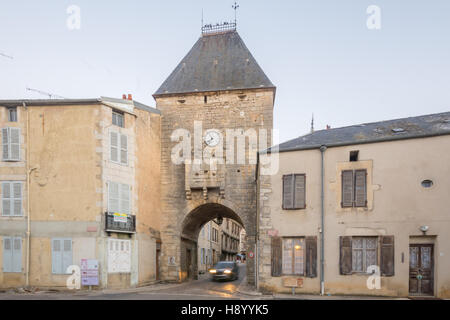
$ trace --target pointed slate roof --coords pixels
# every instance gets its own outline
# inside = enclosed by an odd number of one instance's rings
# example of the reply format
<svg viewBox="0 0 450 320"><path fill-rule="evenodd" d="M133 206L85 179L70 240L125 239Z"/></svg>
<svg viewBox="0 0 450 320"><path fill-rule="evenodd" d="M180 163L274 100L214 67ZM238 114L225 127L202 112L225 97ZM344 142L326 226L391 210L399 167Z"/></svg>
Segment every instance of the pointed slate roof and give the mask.
<svg viewBox="0 0 450 320"><path fill-rule="evenodd" d="M154 96L200 92L243 89L266 88L276 88L263 71L247 48L239 35L236 31L229 31L223 33L204 35L198 40L190 51L179 64L157 91Z"/></svg>

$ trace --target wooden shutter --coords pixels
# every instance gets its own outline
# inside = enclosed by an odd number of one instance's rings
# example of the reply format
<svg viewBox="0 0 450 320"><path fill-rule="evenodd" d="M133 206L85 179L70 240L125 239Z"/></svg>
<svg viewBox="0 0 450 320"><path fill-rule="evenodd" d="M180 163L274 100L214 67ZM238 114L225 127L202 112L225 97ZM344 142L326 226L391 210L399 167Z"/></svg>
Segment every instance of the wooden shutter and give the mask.
<svg viewBox="0 0 450 320"><path fill-rule="evenodd" d="M367 196L366 185L367 171L365 170L356 170L355 173L355 191L354 195L355 207L366 207L367 205Z"/></svg>
<svg viewBox="0 0 450 320"><path fill-rule="evenodd" d="M115 162L119 162L119 137L118 133L114 132L110 132L110 153L111 161Z"/></svg>
<svg viewBox="0 0 450 320"><path fill-rule="evenodd" d="M67 268L72 265L72 240L70 239L63 239L62 242L62 267L61 273L66 275L67 271Z"/></svg>
<svg viewBox="0 0 450 320"><path fill-rule="evenodd" d="M380 267L381 275L384 276L394 276L394 257L395 259L394 250L394 236L382 236L380 240L381 246L381 260Z"/></svg>
<svg viewBox="0 0 450 320"><path fill-rule="evenodd" d="M10 130L10 156L9 160L18 161L20 161L20 128L9 128Z"/></svg>
<svg viewBox="0 0 450 320"><path fill-rule="evenodd" d="M271 255L272 253L271 261L272 265L271 268L271 272L272 276L277 277L281 276L282 270L282 238L278 237L272 237L271 240Z"/></svg>
<svg viewBox="0 0 450 320"><path fill-rule="evenodd" d="M13 238L12 245L12 272L19 273L23 272L22 271L22 239L20 238Z"/></svg>
<svg viewBox="0 0 450 320"><path fill-rule="evenodd" d="M130 188L128 185L122 184L120 186L120 213L123 213L130 214Z"/></svg>
<svg viewBox="0 0 450 320"><path fill-rule="evenodd" d="M108 185L108 212L116 213L120 212L119 201L119 184L114 182L109 182Z"/></svg>
<svg viewBox="0 0 450 320"><path fill-rule="evenodd" d="M13 268L13 257L12 242L13 242L12 238L8 237L3 237L3 272L12 272Z"/></svg>
<svg viewBox="0 0 450 320"><path fill-rule="evenodd" d="M9 160L9 129L7 128L2 128L2 151L3 149L2 160L4 161Z"/></svg>
<svg viewBox="0 0 450 320"><path fill-rule="evenodd" d="M11 200L13 207L10 212L15 216L22 216L22 183L20 182L13 182L15 183L11 183L12 189L12 193L13 199Z"/></svg>
<svg viewBox="0 0 450 320"><path fill-rule="evenodd" d="M52 239L52 273L55 274L62 274L62 244L60 239Z"/></svg>
<svg viewBox="0 0 450 320"><path fill-rule="evenodd" d="M3 182L2 185L2 215L5 216L11 216L12 214L12 209L11 211L12 205L12 198L11 187L11 183L7 182Z"/></svg>
<svg viewBox="0 0 450 320"><path fill-rule="evenodd" d="M121 135L120 138L120 160L121 164L127 165L128 163L128 145L127 136L125 135Z"/></svg>
<svg viewBox="0 0 450 320"><path fill-rule="evenodd" d="M340 274L343 275L347 275L352 274L352 237L348 236L342 236L344 237L340 237Z"/></svg>
<svg viewBox="0 0 450 320"><path fill-rule="evenodd" d="M283 209L292 209L294 203L293 199L294 195L294 176L292 175L286 175L284 176L283 177Z"/></svg>
<svg viewBox="0 0 450 320"><path fill-rule="evenodd" d="M305 182L306 178L304 174L298 174L296 175L295 176L295 185L294 208L297 209L302 209L306 208L305 195Z"/></svg>
<svg viewBox="0 0 450 320"><path fill-rule="evenodd" d="M306 237L305 241L306 243L306 277L313 278L317 277L317 237L313 236L315 237Z"/></svg>
<svg viewBox="0 0 450 320"><path fill-rule="evenodd" d="M354 183L353 175L353 171L349 170L345 170L347 171L342 171L342 199L341 206L344 207L352 207L353 205L353 181Z"/></svg>

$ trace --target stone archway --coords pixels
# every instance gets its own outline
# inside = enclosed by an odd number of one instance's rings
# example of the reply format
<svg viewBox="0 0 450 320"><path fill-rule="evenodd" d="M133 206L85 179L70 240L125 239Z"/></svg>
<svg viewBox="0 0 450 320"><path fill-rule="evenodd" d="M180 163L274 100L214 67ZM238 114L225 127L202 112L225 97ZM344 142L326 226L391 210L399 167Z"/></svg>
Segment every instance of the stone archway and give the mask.
<svg viewBox="0 0 450 320"><path fill-rule="evenodd" d="M237 212L224 204L216 203L205 203L193 209L185 216L181 227L180 252L180 280L183 281L189 279L197 279L198 271L197 260L197 240L202 227L208 222L219 217L226 218L234 220L246 228L246 225ZM231 203L229 205L233 207Z"/></svg>

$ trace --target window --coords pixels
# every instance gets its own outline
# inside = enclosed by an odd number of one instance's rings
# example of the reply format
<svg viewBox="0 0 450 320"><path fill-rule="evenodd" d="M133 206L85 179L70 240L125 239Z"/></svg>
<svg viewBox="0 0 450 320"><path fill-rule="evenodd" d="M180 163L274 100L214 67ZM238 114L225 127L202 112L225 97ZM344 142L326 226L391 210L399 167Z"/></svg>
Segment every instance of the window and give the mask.
<svg viewBox="0 0 450 320"><path fill-rule="evenodd" d="M342 197L341 206L345 208L346 207L367 207L367 190L366 186L367 174L367 170L363 169L364 170L346 170L342 171Z"/></svg>
<svg viewBox="0 0 450 320"><path fill-rule="evenodd" d="M370 266L377 265L377 237L352 237L352 272L367 272L367 268Z"/></svg>
<svg viewBox="0 0 450 320"><path fill-rule="evenodd" d="M124 128L124 114L121 112L112 110L112 124L120 127Z"/></svg>
<svg viewBox="0 0 450 320"><path fill-rule="evenodd" d="M2 128L2 153L3 151L2 160L5 161L20 161L20 128Z"/></svg>
<svg viewBox="0 0 450 320"><path fill-rule="evenodd" d="M3 273L22 273L22 238L18 237L3 237Z"/></svg>
<svg viewBox="0 0 450 320"><path fill-rule="evenodd" d="M283 274L288 275L304 275L304 256L305 238L284 238L283 241L282 267Z"/></svg>
<svg viewBox="0 0 450 320"><path fill-rule="evenodd" d="M22 182L2 182L1 186L2 200L2 216L10 217L13 216L23 216L22 203Z"/></svg>
<svg viewBox="0 0 450 320"><path fill-rule="evenodd" d="M110 134L110 160L113 162L119 163L125 165L129 164L128 163L128 149L127 136L116 132L111 131Z"/></svg>
<svg viewBox="0 0 450 320"><path fill-rule="evenodd" d="M305 186L306 178L305 174L292 174L283 176L283 194L282 205L283 209L306 209L306 203Z"/></svg>
<svg viewBox="0 0 450 320"><path fill-rule="evenodd" d="M340 274L345 275L350 275L354 273L371 273L376 270L368 267L374 266L378 266L382 276L394 276L394 236L381 236L377 237L367 236L359 236L355 237L349 236L344 236L340 238Z"/></svg>
<svg viewBox="0 0 450 320"><path fill-rule="evenodd" d="M359 157L359 151L351 151L350 154L350 162L357 162Z"/></svg>
<svg viewBox="0 0 450 320"><path fill-rule="evenodd" d="M131 202L130 187L129 185L112 182L108 182L108 212L116 213L131 214L131 208L130 204Z"/></svg>
<svg viewBox="0 0 450 320"><path fill-rule="evenodd" d="M8 121L11 122L16 122L18 121L17 114L17 108L8 108Z"/></svg>
<svg viewBox="0 0 450 320"><path fill-rule="evenodd" d="M67 271L68 267L72 265L72 239L68 238L53 238L52 241L52 274L68 274Z"/></svg>

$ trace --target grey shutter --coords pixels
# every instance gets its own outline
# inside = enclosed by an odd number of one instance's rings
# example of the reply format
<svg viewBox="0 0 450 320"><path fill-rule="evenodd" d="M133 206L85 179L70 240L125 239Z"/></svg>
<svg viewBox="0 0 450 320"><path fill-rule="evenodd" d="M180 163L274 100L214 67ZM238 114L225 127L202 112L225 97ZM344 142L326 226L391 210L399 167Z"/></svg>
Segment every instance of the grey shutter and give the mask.
<svg viewBox="0 0 450 320"><path fill-rule="evenodd" d="M64 274L68 273L67 272L67 268L72 265L72 240L70 239L63 239L62 242L63 246L62 249L62 269L61 273Z"/></svg>
<svg viewBox="0 0 450 320"><path fill-rule="evenodd" d="M128 185L122 184L120 186L120 213L123 213L130 214L130 188Z"/></svg>
<svg viewBox="0 0 450 320"><path fill-rule="evenodd" d="M352 237L348 236L342 236L344 237L340 237L340 274L343 275L347 275L352 274Z"/></svg>
<svg viewBox="0 0 450 320"><path fill-rule="evenodd" d="M118 133L114 132L110 132L110 153L111 161L115 162L119 162L119 137Z"/></svg>
<svg viewBox="0 0 450 320"><path fill-rule="evenodd" d="M3 152L2 159L4 161L9 160L9 129L7 128L2 128L2 148Z"/></svg>
<svg viewBox="0 0 450 320"><path fill-rule="evenodd" d="M12 238L7 237L3 237L3 272L12 272L13 270L13 258L12 253L13 255L12 244Z"/></svg>
<svg viewBox="0 0 450 320"><path fill-rule="evenodd" d="M293 178L294 180L294 175L286 175L284 176L283 177L283 209L292 209L293 207L294 183Z"/></svg>
<svg viewBox="0 0 450 320"><path fill-rule="evenodd" d="M303 175L295 175L295 185L294 208L297 209L303 209L306 207L305 196L305 175L301 174Z"/></svg>
<svg viewBox="0 0 450 320"><path fill-rule="evenodd" d="M22 183L20 182L13 182L15 183L11 183L12 187L12 195L14 199L11 201L13 204L13 208L11 211L14 216L22 216Z"/></svg>
<svg viewBox="0 0 450 320"><path fill-rule="evenodd" d="M342 199L341 206L344 207L352 207L353 205L353 171L349 170L345 170L347 171L342 171Z"/></svg>
<svg viewBox="0 0 450 320"><path fill-rule="evenodd" d="M367 204L367 198L366 183L367 171L365 170L356 170L355 173L355 196L354 194L355 202L355 206L358 207L365 207Z"/></svg>
<svg viewBox="0 0 450 320"><path fill-rule="evenodd" d="M313 236L315 237L306 237L305 242L306 242L305 247L306 245L306 277L313 278L317 277L317 237Z"/></svg>
<svg viewBox="0 0 450 320"><path fill-rule="evenodd" d="M12 249L12 272L19 273L23 272L22 271L22 239L20 238L13 238Z"/></svg>
<svg viewBox="0 0 450 320"><path fill-rule="evenodd" d="M271 255L272 253L271 262L271 273L273 277L277 277L281 276L282 272L282 238L278 237L272 237L271 240Z"/></svg>
<svg viewBox="0 0 450 320"><path fill-rule="evenodd" d="M114 182L109 182L108 185L108 211L113 213L117 213L120 211L119 202L119 184Z"/></svg>
<svg viewBox="0 0 450 320"><path fill-rule="evenodd" d="M5 216L11 216L12 212L11 207L12 209L12 198L11 187L11 183L7 182L3 182L2 185L2 215Z"/></svg>
<svg viewBox="0 0 450 320"><path fill-rule="evenodd" d="M380 240L381 246L381 258L380 267L381 275L384 276L394 276L394 261L395 257L394 252L394 236L382 236Z"/></svg>
<svg viewBox="0 0 450 320"><path fill-rule="evenodd" d="M20 161L20 129L18 128L10 128L10 159L8 160Z"/></svg>
<svg viewBox="0 0 450 320"><path fill-rule="evenodd" d="M120 162L125 165L129 164L128 163L128 145L127 136L125 135L121 135L120 138Z"/></svg>
<svg viewBox="0 0 450 320"><path fill-rule="evenodd" d="M62 241L59 239L52 239L52 273L55 274L61 274L63 273L62 268Z"/></svg>

